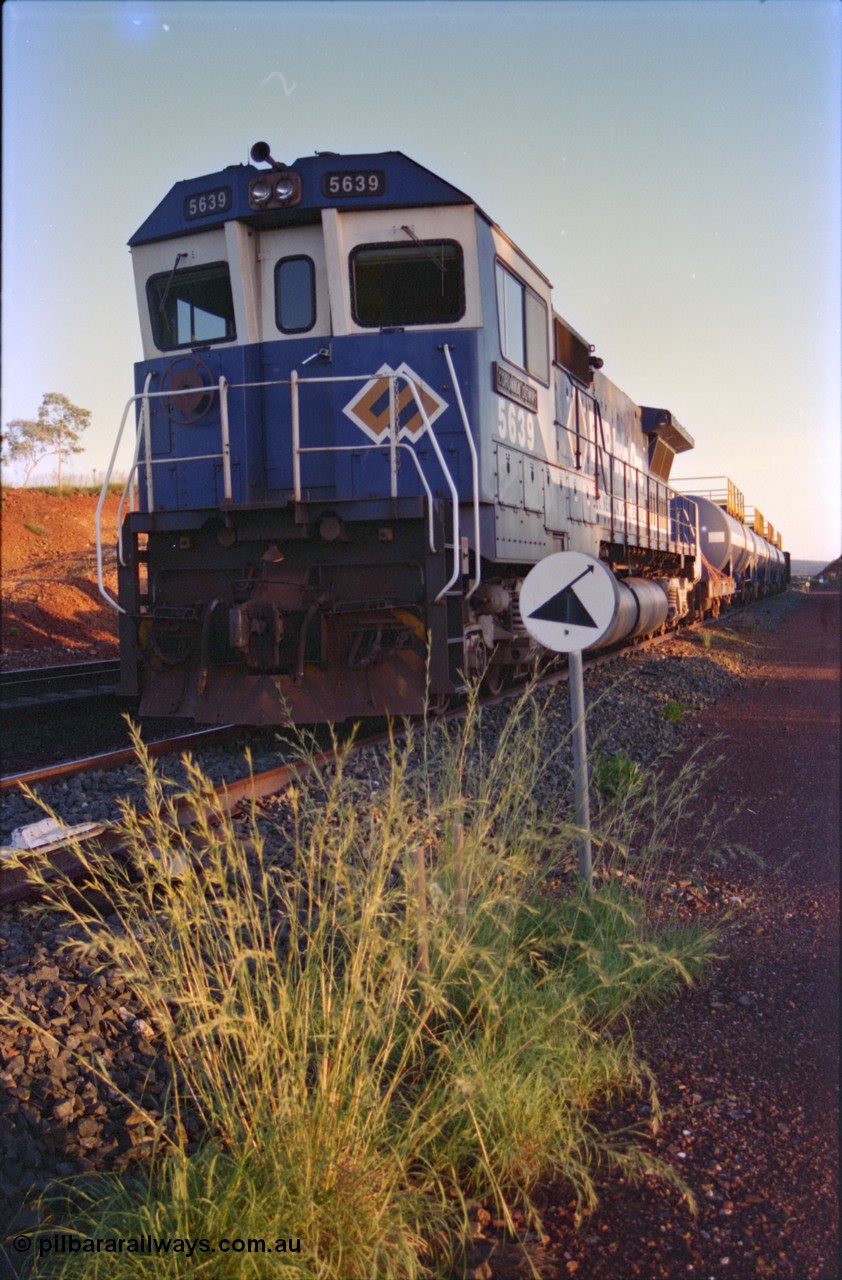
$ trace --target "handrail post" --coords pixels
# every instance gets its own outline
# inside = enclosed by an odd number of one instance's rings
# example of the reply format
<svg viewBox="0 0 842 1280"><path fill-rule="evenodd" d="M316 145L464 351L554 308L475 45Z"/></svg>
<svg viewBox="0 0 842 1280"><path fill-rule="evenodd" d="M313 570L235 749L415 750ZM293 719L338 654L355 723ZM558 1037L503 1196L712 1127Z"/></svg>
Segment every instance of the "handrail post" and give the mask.
<svg viewBox="0 0 842 1280"><path fill-rule="evenodd" d="M406 374L399 375L409 388L421 416L440 467L450 491L453 507L453 537L454 568L451 577L435 598L434 603L439 604L456 582L459 576L461 560L459 508L459 495L449 470L420 395L414 381Z"/></svg>
<svg viewBox="0 0 842 1280"><path fill-rule="evenodd" d="M294 500L296 504L301 502L300 436L298 385L298 372L293 368L290 377L291 401L291 432L293 475L293 488Z"/></svg>
<svg viewBox="0 0 842 1280"><path fill-rule="evenodd" d="M151 418L148 392L148 378L144 391L141 412L141 420L143 432L147 498L147 508L149 513L154 513L154 493L151 436Z"/></svg>
<svg viewBox="0 0 842 1280"><path fill-rule="evenodd" d="M97 583L100 594L110 606L120 613L125 612L116 600L112 598L105 588L103 572L101 516L104 504L129 412L139 397L135 395L129 398L124 410L100 494L95 514L96 553L97 563ZM122 549L122 508L131 485L136 474L141 438L141 430L140 425L135 434L135 446L132 464L120 501L117 514L118 532L118 552L120 564L123 564ZM144 401L148 403L147 393L152 376L151 371L147 376L144 386Z"/></svg>
<svg viewBox="0 0 842 1280"><path fill-rule="evenodd" d="M390 456L390 494L393 499L397 498L397 401L394 374L389 374L389 434Z"/></svg>
<svg viewBox="0 0 842 1280"><path fill-rule="evenodd" d="M122 511L133 484L137 489L137 474L141 445L146 437L141 423L136 431L135 444L130 472L123 490L118 507L117 517L118 533L118 560L121 567L125 567L122 536ZM150 372L147 376L144 392L148 390L149 383L153 375ZM147 463L147 470L151 472L151 468ZM137 504L135 491L135 508ZM119 433L122 434L122 425Z"/></svg>
<svg viewBox="0 0 842 1280"><path fill-rule="evenodd" d="M224 497L226 501L230 502L232 498L232 487L228 401L227 396L229 383L226 377L220 376L219 384L220 404L220 415L222 446L222 458Z"/></svg>
<svg viewBox="0 0 842 1280"><path fill-rule="evenodd" d="M452 384L454 388L463 425L471 456L473 501L475 557L475 571L472 583L464 598L470 599L476 590L481 580L481 553L479 491L479 469L477 449L471 432L463 399L448 345L444 343L443 348Z"/></svg>

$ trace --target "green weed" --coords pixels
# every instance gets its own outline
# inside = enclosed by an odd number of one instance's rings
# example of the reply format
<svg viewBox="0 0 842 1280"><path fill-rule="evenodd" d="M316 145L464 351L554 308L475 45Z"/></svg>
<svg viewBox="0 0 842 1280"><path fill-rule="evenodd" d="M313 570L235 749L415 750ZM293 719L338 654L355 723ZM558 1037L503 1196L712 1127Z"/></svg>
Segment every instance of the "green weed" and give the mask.
<svg viewBox="0 0 842 1280"><path fill-rule="evenodd" d="M591 781L599 796L625 799L631 797L645 785L645 774L638 764L624 750L608 756L597 754L591 768Z"/></svg>
<svg viewBox="0 0 842 1280"><path fill-rule="evenodd" d="M161 1116L144 1113L156 1141L144 1175L119 1173L68 1183L52 1193L53 1232L63 1215L78 1236L266 1239L300 1242L300 1252L168 1254L143 1260L143 1276L321 1280L416 1277L447 1269L452 1247L466 1228L468 1201L488 1197L513 1230L513 1208L538 1221L534 1190L542 1179L564 1178L581 1204L595 1204L594 1168L607 1163L634 1177L653 1169L676 1180L627 1138L605 1137L592 1122L592 1108L610 1097L644 1090L658 1119L657 1093L628 1031L628 1009L694 978L710 950L710 935L657 930L648 922L647 893L664 867L684 800L624 762L608 765L597 847L609 883L591 896L575 883L576 831L567 822L559 743L548 743L541 711L527 690L494 740L486 738L475 697L462 724L438 722L393 739L374 777L364 785L349 769L350 747L321 767L302 738L309 776L288 786L268 836L264 813L253 805L243 831L208 794L209 783L188 759L189 797L199 816L189 840L175 824L175 800L134 735L147 790L147 812L124 807L121 827L132 848L132 866L94 864L80 846L95 895L84 898L51 880L53 899L74 922L88 961L122 972L142 1013L157 1029L156 1047L170 1077ZM136 1280L136 1256L76 1252L42 1258L35 1273L70 1280ZM637 894L610 873L618 862L636 869ZM93 1066L113 1088L106 1061Z"/></svg>

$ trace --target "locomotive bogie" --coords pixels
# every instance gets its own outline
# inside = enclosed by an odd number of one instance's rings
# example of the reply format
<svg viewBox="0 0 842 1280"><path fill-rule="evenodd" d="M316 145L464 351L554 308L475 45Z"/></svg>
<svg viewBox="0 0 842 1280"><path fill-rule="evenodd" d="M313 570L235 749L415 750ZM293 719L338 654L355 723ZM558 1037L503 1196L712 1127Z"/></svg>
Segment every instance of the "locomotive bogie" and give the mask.
<svg viewBox="0 0 842 1280"><path fill-rule="evenodd" d="M494 689L544 656L520 617L519 586L534 563L559 550L583 551L610 564L617 583L615 619L604 644L638 638L714 608L748 589L780 589L784 554L759 535L726 527L735 552L721 568L708 558L699 524L700 503L670 488L672 460L694 442L669 411L638 406L605 375L591 345L556 312L549 279L468 196L402 155L315 156L279 167L263 143L254 153L270 170L241 165L175 186L131 240L143 351L135 372L136 466L141 508L126 517L120 544L119 599L124 692L141 694L140 712L247 723L330 720L381 712L412 714L480 679Z"/></svg>

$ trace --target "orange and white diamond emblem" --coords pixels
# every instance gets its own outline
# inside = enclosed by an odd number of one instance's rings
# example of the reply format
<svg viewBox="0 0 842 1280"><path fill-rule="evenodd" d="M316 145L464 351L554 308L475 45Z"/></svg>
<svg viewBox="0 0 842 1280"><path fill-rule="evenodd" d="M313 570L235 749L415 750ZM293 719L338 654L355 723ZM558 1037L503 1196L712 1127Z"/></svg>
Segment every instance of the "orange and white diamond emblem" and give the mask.
<svg viewBox="0 0 842 1280"><path fill-rule="evenodd" d="M428 421L430 425L448 408L447 403L406 364L402 363L395 371L385 363L378 371L378 376L369 380L344 408L343 412L375 442L387 439L390 419L389 375L397 375L395 382L395 400L399 439L418 439L426 429ZM419 407L419 400L427 417L427 423Z"/></svg>

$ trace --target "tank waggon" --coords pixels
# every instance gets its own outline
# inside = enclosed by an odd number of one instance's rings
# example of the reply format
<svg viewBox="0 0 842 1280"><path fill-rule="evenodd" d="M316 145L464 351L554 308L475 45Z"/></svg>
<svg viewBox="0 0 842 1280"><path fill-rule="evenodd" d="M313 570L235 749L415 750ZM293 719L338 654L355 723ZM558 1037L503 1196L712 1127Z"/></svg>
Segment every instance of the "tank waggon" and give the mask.
<svg viewBox="0 0 842 1280"><path fill-rule="evenodd" d="M718 613L722 604L745 603L770 593L782 590L789 580L789 567L781 536L764 518L758 510L747 513L743 494L728 477L705 477L683 480L680 486L698 511L698 529L701 575L696 595L698 613Z"/></svg>
<svg viewBox="0 0 842 1280"><path fill-rule="evenodd" d="M608 563L617 579L617 611L606 645L648 634L692 616L708 601L698 505L669 484L673 459L694 443L670 410L638 405L606 376L592 345L555 309L549 279L468 195L399 152L345 156L322 152L284 165L260 142L247 163L175 184L130 240L143 350L123 424L135 429L135 455L125 493L136 483L138 503L123 521L117 554L123 694L140 696L140 714L188 716L205 723L317 722L378 713L412 714L462 691L475 678L494 688L527 672L542 653L525 629L518 599L523 578L541 558L562 550L583 551ZM716 580L733 584L741 571L730 561Z"/></svg>

